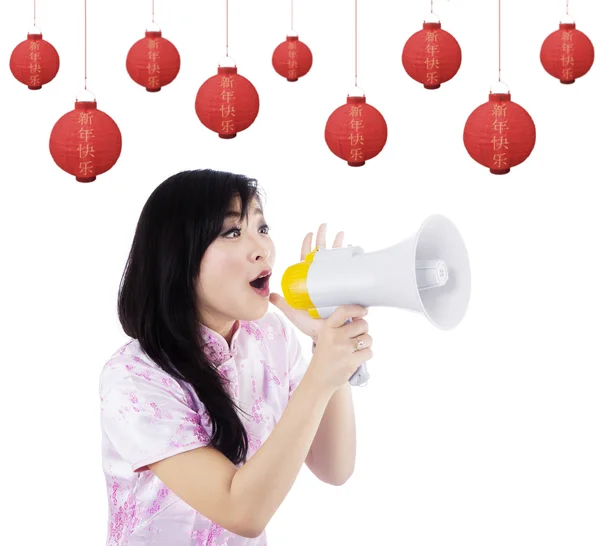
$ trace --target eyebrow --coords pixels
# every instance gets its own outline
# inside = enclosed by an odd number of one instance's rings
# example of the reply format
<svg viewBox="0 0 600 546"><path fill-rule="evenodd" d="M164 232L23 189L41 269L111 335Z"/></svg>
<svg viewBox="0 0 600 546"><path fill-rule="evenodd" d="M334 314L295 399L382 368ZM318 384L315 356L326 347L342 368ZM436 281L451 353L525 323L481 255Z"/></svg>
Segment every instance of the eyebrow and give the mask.
<svg viewBox="0 0 600 546"><path fill-rule="evenodd" d="M241 213L242 212L238 211L231 210L226 212L225 217L226 221L228 219L238 219L241 217ZM253 213L256 217L256 215L264 216L264 212L263 211L260 207L257 207L253 209Z"/></svg>

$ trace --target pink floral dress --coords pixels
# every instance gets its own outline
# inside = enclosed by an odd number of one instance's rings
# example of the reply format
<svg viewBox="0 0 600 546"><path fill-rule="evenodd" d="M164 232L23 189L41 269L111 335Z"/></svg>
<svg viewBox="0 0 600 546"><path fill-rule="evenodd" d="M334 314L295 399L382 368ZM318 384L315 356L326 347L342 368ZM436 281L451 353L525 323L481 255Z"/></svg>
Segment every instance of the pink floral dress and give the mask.
<svg viewBox="0 0 600 546"><path fill-rule="evenodd" d="M171 378L147 357L136 340L131 340L114 354L101 370L99 389L101 406L102 458L109 504L109 517L106 546L263 546L267 545L266 532L251 540L227 531L189 506L168 489L148 468L149 464L173 455L207 445L211 431L210 421L203 405L189 384ZM219 372L231 380L228 387L236 402L252 419L240 413L249 437L248 459L257 451L275 427L308 366L293 326L278 314L269 313L260 320L251 322L238 321L230 347L222 336L203 326L200 334L206 343L205 354L218 365Z"/></svg>

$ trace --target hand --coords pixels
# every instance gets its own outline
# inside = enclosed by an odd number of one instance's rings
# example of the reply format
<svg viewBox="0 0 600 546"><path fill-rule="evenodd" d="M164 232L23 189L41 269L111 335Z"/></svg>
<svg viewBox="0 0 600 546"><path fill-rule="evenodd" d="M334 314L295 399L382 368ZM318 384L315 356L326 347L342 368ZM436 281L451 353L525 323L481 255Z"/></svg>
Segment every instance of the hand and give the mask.
<svg viewBox="0 0 600 546"><path fill-rule="evenodd" d="M345 305L337 308L334 313L323 322L318 344L315 349L313 357L307 371L312 380L330 392L334 392L347 383L360 365L373 357L372 344L372 338L368 333L368 324L364 318L367 313L367 309L358 305ZM346 322L352 317L352 322Z"/></svg>
<svg viewBox="0 0 600 546"><path fill-rule="evenodd" d="M325 322L321 319L313 319L306 310L298 310L291 307L282 296L276 293L271 293L270 298L270 302L280 309L289 320L302 332L312 338L314 343L316 343ZM323 223L319 227L316 238L316 245L320 248L326 248L326 238L327 224ZM306 234L301 249L301 261L304 261L305 257L312 249L312 244L313 232ZM332 247L337 248L342 247L344 236L344 232L339 232L336 236Z"/></svg>

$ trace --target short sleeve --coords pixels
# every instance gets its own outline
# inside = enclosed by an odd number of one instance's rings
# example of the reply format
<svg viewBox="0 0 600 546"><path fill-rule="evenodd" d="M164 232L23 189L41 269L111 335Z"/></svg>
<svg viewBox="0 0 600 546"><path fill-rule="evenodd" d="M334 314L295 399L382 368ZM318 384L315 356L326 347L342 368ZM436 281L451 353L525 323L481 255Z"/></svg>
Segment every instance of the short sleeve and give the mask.
<svg viewBox="0 0 600 546"><path fill-rule="evenodd" d="M168 374L145 363L141 359L128 357L121 355L108 363L102 372L100 381L101 421L102 430L112 447L131 468L134 473L148 470L148 465L173 455L208 445L210 441L207 423L206 413L200 413L194 409L191 396L183 387Z"/></svg>
<svg viewBox="0 0 600 546"><path fill-rule="evenodd" d="M295 327L286 319L277 315L281 322L287 345L287 367L289 382L289 390L288 401L298 386L305 374L310 362L303 354L301 344L295 331Z"/></svg>

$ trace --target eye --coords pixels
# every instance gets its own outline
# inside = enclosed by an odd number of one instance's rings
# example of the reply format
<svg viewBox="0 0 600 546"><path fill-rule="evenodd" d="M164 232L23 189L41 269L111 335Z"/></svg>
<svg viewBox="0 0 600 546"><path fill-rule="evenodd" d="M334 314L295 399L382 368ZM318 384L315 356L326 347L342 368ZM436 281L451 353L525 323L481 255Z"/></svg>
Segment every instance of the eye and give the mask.
<svg viewBox="0 0 600 546"><path fill-rule="evenodd" d="M235 227L228 230L224 233L222 235L223 237L228 238L235 238L240 236L241 234L241 228Z"/></svg>
<svg viewBox="0 0 600 546"><path fill-rule="evenodd" d="M264 233L265 235L269 234L270 227L269 226L265 224L259 228L259 232Z"/></svg>

